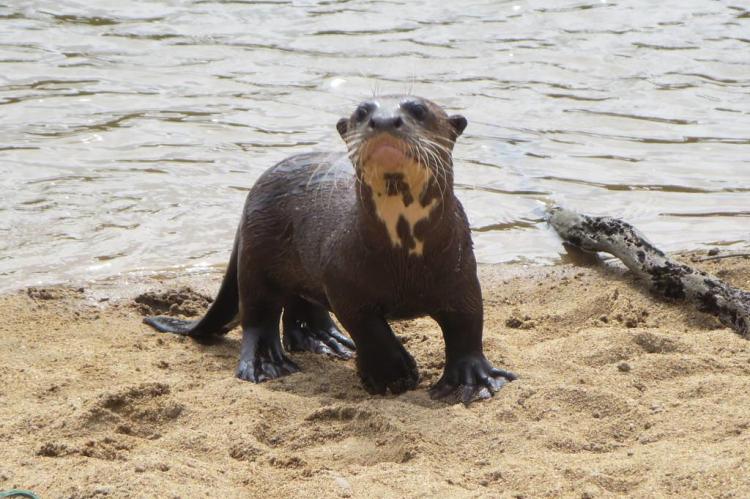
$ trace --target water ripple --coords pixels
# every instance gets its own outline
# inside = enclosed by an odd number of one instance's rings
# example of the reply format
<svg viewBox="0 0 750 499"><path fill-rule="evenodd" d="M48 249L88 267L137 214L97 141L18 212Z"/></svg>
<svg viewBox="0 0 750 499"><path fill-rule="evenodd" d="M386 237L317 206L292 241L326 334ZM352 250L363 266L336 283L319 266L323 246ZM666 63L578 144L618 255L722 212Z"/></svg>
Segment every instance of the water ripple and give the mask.
<svg viewBox="0 0 750 499"><path fill-rule="evenodd" d="M549 203L563 202L581 210L626 217L667 250L720 245L749 248L747 199L750 192L750 116L747 6L711 0L688 0L680 2L562 0L558 2L469 1L457 2L347 0L341 1L160 0L106 4L32 0L0 4L0 254L0 290L44 280L87 279L135 269L162 269L178 263L213 266L225 262L244 197L263 169L289 155L314 150L344 150L334 126L361 98L380 93L415 91L467 116L470 125L455 147L456 190L471 221L479 261L549 262L558 259L559 242L542 223L540 211Z"/></svg>

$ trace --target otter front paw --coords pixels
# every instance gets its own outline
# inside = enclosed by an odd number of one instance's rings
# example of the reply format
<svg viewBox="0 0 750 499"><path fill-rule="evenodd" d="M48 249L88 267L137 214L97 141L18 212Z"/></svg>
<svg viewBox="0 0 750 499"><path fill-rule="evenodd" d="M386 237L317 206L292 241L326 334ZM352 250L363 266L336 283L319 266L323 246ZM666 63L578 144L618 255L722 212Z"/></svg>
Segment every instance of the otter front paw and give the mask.
<svg viewBox="0 0 750 499"><path fill-rule="evenodd" d="M357 358L358 373L366 390L371 394L385 395L387 390L396 395L415 388L420 380L415 360L404 348L399 345L400 348L385 352L380 351L377 355L373 353L367 353L360 351Z"/></svg>
<svg viewBox="0 0 750 499"><path fill-rule="evenodd" d="M446 365L443 374L439 380L429 391L431 399L440 399L450 403L461 402L467 406L473 401L491 398L493 394L500 390L506 383L518 379L514 373L500 369L494 368L482 354L474 356L465 357Z"/></svg>

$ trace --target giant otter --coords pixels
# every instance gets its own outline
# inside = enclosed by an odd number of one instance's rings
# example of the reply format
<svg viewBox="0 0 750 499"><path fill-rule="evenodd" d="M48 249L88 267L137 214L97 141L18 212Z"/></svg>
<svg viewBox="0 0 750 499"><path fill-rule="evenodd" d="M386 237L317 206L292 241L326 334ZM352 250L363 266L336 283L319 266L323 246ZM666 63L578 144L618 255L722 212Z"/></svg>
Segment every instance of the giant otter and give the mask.
<svg viewBox="0 0 750 499"><path fill-rule="evenodd" d="M347 358L356 353L356 368L366 390L372 394L399 393L415 388L419 379L416 363L392 331L387 320L430 316L441 326L445 344L445 366L441 379L429 390L433 398L470 401L488 398L516 375L493 367L482 350L483 306L467 216L453 192L452 149L468 122L462 115L449 115L434 102L415 96L381 96L361 103L348 118L341 118L336 125L349 153L311 153L292 156L263 173L248 194L226 273L215 301L200 321L182 321L167 317L151 317L145 321L158 330L203 339L224 334L239 322L244 333L236 376L256 383L290 374L300 369L284 352L306 350ZM328 313L332 311L354 341L341 334ZM281 317L284 342L283 349L278 325Z"/></svg>

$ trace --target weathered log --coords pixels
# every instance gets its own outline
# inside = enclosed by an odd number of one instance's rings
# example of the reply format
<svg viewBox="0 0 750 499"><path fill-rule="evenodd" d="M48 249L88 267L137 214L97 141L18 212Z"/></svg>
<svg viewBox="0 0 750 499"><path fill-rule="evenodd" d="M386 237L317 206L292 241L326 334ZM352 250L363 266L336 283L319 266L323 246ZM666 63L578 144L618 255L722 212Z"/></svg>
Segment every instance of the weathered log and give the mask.
<svg viewBox="0 0 750 499"><path fill-rule="evenodd" d="M618 258L638 277L646 281L653 291L667 298L685 300L694 303L699 310L716 316L724 325L732 328L746 338L750 338L750 292L733 287L714 276L675 261L653 245L633 226L619 219L608 217L596 217L585 215L560 207L548 209L548 221L565 242L586 252L607 252Z"/></svg>

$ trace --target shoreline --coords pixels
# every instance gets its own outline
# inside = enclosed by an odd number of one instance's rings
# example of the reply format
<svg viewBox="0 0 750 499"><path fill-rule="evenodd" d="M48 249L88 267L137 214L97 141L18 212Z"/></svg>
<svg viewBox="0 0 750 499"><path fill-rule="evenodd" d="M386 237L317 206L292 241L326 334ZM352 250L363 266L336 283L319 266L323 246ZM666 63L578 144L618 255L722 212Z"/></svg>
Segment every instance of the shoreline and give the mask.
<svg viewBox="0 0 750 499"><path fill-rule="evenodd" d="M304 372L255 386L232 377L239 349L237 329L216 345L200 345L185 338L157 333L142 323L142 312L158 302L134 303L135 296L172 290L163 304L176 300L178 312L198 313L218 287L221 271L174 277L168 272L142 279L107 279L80 288L65 286L40 287L0 294L0 343L8 361L0 365L0 434L4 456L0 463L0 491L16 487L34 490L43 497L126 497L136 495L171 497L263 495L267 496L382 497L386 496L527 497L550 496L591 497L622 495L744 496L750 493L750 425L750 343L710 317L680 304L654 298L618 267L480 265L485 302L485 351L494 364L517 372L521 378L505 387L491 400L466 407L431 401L425 389L440 376L443 361L441 333L430 319L395 322L394 329L418 362L422 379L417 389L397 397L371 397L360 387L352 361L331 360L309 353L292 353ZM692 253L680 258L741 288L750 289L750 258L690 262Z"/></svg>

